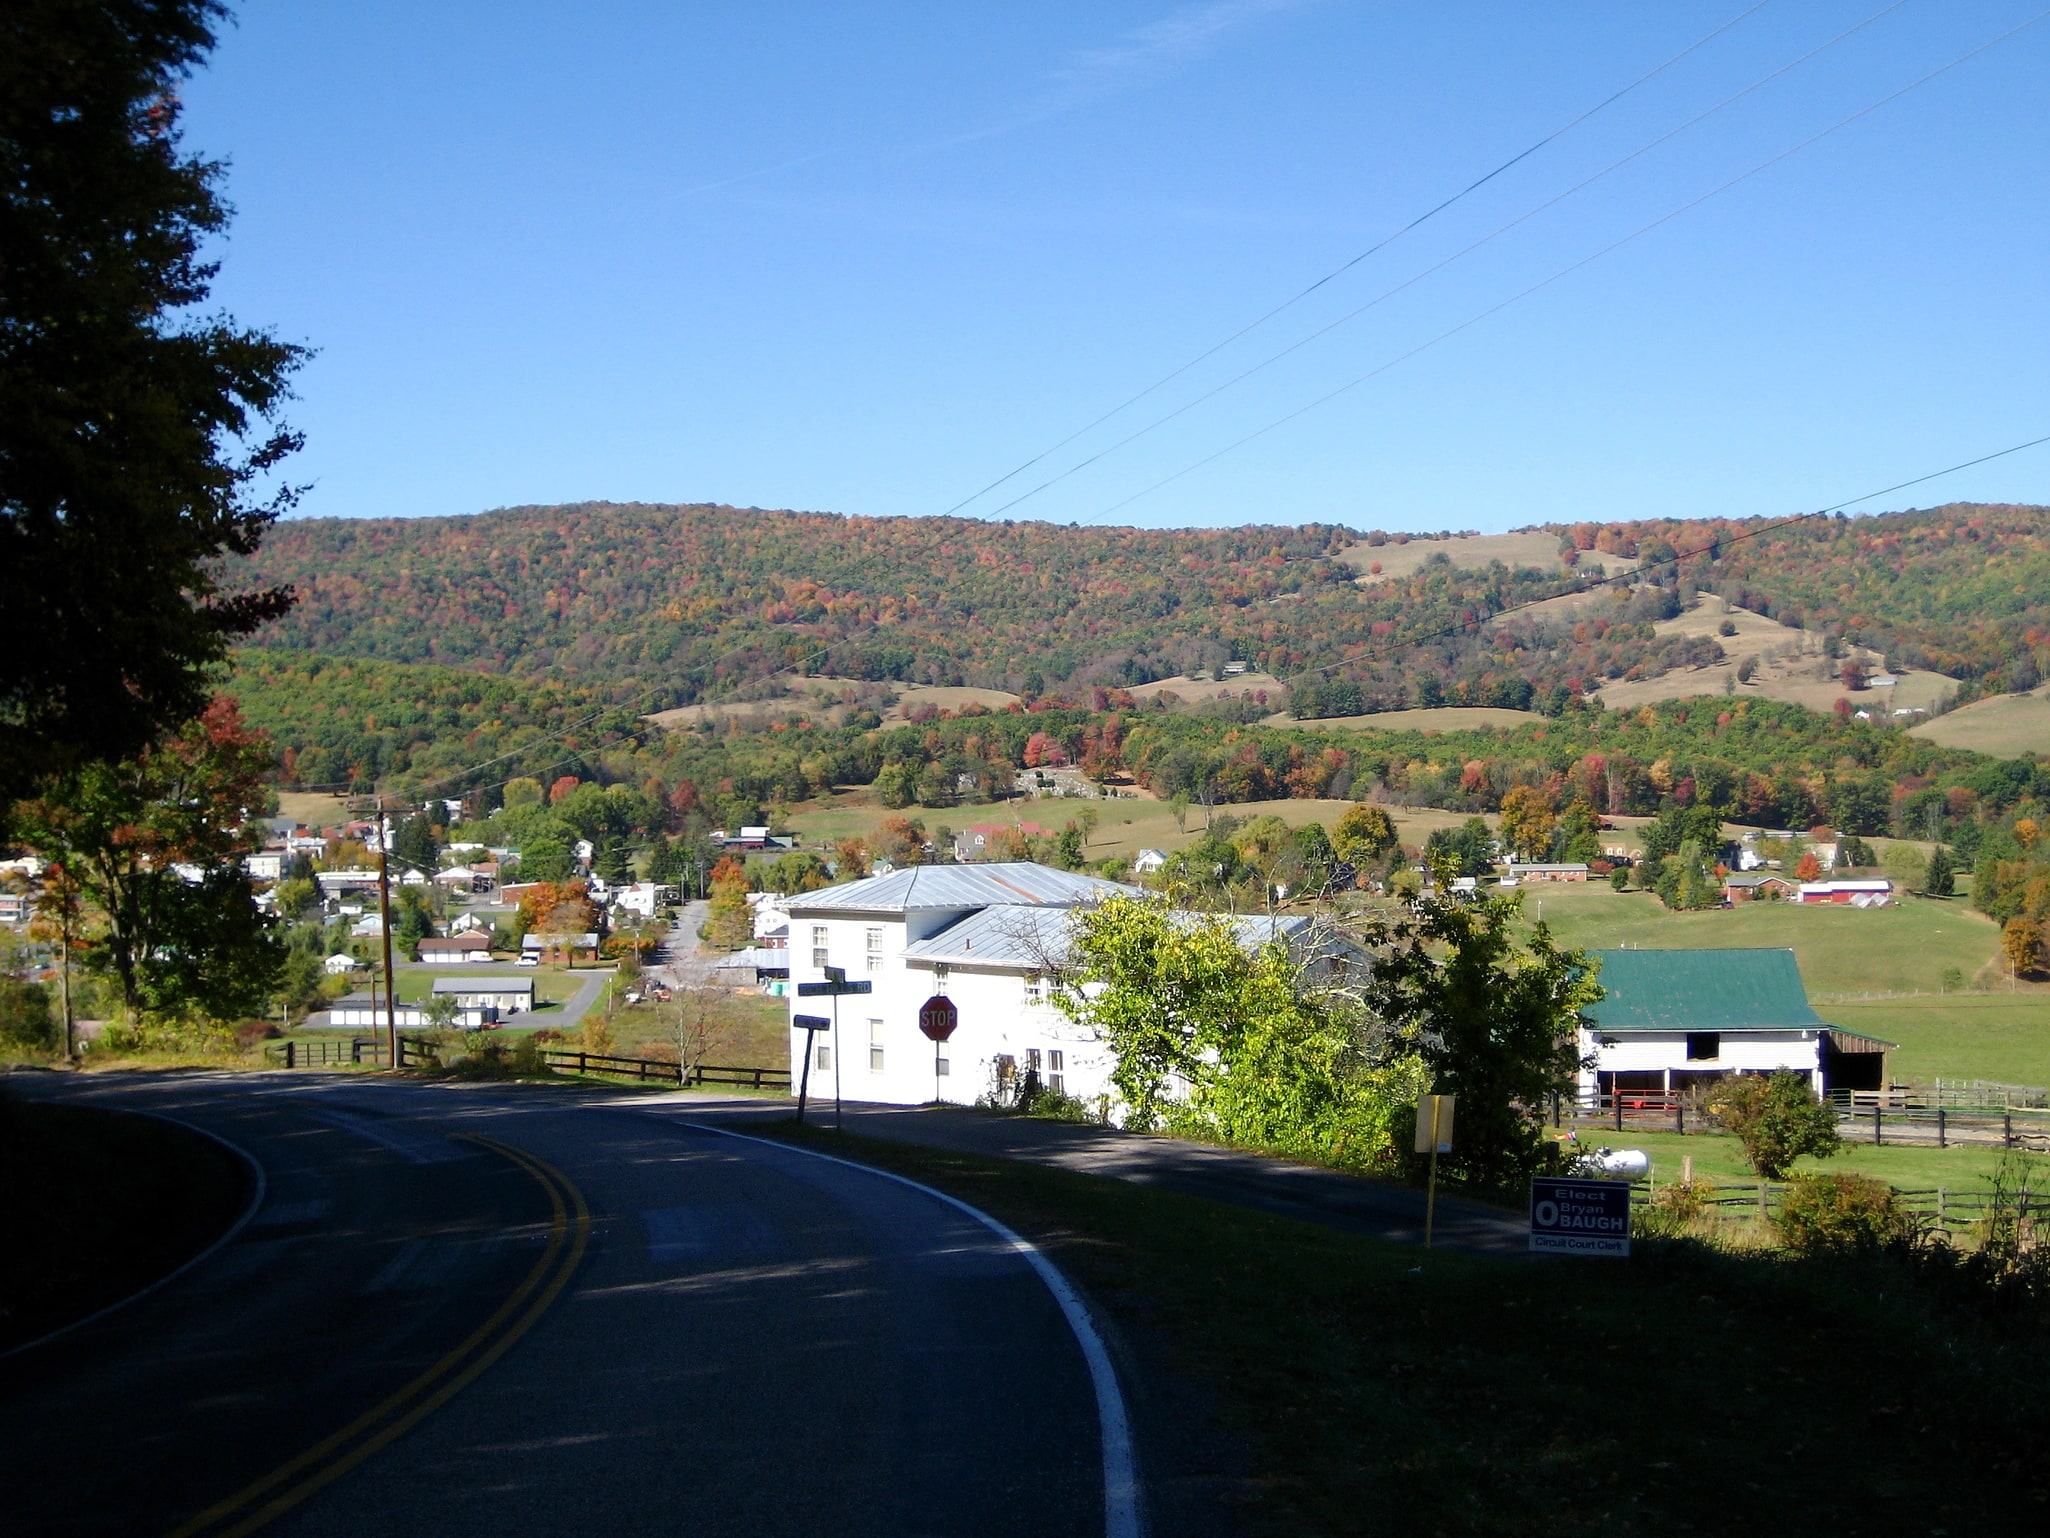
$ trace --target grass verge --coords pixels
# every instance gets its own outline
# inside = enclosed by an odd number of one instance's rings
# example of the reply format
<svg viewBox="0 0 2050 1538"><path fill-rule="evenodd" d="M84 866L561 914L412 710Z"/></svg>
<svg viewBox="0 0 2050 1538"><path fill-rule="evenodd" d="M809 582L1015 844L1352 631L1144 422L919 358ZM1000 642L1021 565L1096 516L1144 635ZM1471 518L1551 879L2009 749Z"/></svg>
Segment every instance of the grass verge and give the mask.
<svg viewBox="0 0 2050 1538"><path fill-rule="evenodd" d="M0 1352L114 1303L180 1265L223 1232L247 1199L247 1175L240 1162L214 1142L168 1122L93 1108L25 1103L0 1089L0 1192L12 1233L0 1248Z"/></svg>
<svg viewBox="0 0 2050 1538"><path fill-rule="evenodd" d="M1903 1274L1731 1257L1690 1245L1642 1245L1630 1261L1499 1260L1420 1250L1116 1180L785 1126L780 1134L924 1181L974 1203L1041 1241L1116 1321L1148 1372L1164 1373L1211 1413L1246 1458L1237 1475L1208 1478L1254 1532L1617 1535L1799 1530L1851 1534L1959 1532L1965 1522L2039 1524L2050 1496L2038 1383L2050 1357L2042 1328L1934 1306ZM1153 1428L1153 1479L1199 1477L1172 1467L1185 1427Z"/></svg>

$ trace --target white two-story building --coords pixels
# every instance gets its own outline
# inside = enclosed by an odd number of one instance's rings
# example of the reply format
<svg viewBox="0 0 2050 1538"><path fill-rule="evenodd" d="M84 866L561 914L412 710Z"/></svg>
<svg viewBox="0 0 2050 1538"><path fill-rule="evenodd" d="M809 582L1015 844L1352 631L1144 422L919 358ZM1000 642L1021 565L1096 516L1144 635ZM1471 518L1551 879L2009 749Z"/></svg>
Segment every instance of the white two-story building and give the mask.
<svg viewBox="0 0 2050 1538"><path fill-rule="evenodd" d="M1046 1088L1085 1100L1111 1094L1112 1055L1093 1032L1073 1023L1052 1003L1048 970L1065 956L1075 910L1113 895L1144 896L1134 887L1036 864L1018 863L912 867L788 899L791 983L823 982L828 966L844 970L848 982L869 981L872 992L838 997L838 1033L790 1031L793 1082L804 1072L807 1040L813 1045L811 1091L853 1100L895 1104L972 1103L990 1090L1002 1066L1019 1075L1035 1069ZM1278 938L1293 944L1311 930L1305 917L1241 918L1234 922L1247 948ZM953 1002L959 1023L949 1041L937 1046L918 1029L921 1007L940 995ZM832 1018L835 998L800 996L791 988L789 1013Z"/></svg>

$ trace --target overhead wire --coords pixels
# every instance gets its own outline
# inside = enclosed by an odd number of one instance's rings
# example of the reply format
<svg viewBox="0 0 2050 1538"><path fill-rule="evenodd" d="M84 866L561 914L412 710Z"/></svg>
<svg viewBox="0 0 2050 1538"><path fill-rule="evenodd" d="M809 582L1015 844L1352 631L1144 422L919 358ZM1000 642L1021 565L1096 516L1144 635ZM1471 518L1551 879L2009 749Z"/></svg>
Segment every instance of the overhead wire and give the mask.
<svg viewBox="0 0 2050 1538"><path fill-rule="evenodd" d="M1370 381L1607 256L1753 178L2049 17L2050 9L2037 14L1865 106L1619 238L1369 370L1093 514L1087 522L1105 518L1195 472Z"/></svg>
<svg viewBox="0 0 2050 1538"><path fill-rule="evenodd" d="M1493 168L1457 192L1411 220L1211 346L944 511L940 516L951 516L1154 393L1235 342L1269 322L1357 266L1447 210L1661 74L1763 8L1770 0L1756 2L1610 95Z"/></svg>
<svg viewBox="0 0 2050 1538"><path fill-rule="evenodd" d="M1085 458L984 515L994 519L1135 442L1447 268L1749 96L1907 4L1909 0L1892 0L1878 11L1568 187L1379 294Z"/></svg>

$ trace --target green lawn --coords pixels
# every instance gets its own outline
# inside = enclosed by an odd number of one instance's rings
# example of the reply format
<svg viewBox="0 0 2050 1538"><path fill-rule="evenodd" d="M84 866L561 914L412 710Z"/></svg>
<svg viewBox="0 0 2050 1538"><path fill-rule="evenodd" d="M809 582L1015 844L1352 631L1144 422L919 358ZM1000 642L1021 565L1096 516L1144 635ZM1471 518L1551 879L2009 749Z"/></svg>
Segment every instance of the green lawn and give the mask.
<svg viewBox="0 0 2050 1538"><path fill-rule="evenodd" d="M2038 1527L2049 1480L2038 1388L2050 1360L2040 1328L1999 1326L1928 1296L1891 1268L1823 1269L1644 1243L1630 1260L1484 1259L1393 1244L1141 1185L813 1131L785 1131L825 1149L913 1176L969 1200L1044 1244L1114 1322L1140 1384L1138 1427L1164 1525L1193 1490L1225 1505L1230 1529L1298 1538L1371 1532L1621 1538L1740 1532L1915 1534Z"/></svg>
<svg viewBox="0 0 2050 1538"><path fill-rule="evenodd" d="M1900 1043L1890 1058L1890 1072L1897 1081L1928 1082L1936 1078L1983 1079L2006 1084L2050 1086L2050 996L2039 991L2010 994L1998 989L1988 993L1867 1002L1830 1002L1819 1011L1836 1024Z"/></svg>
<svg viewBox="0 0 2050 1538"><path fill-rule="evenodd" d="M1945 1149L1847 1142L1840 1153L1826 1160L1805 1156L1795 1165L1796 1173L1849 1173L1866 1175L1905 1189L1943 1188L1953 1192L1985 1189L2002 1158L2002 1150L1991 1146L1955 1146ZM1580 1129L1579 1144L1642 1150L1653 1158L1652 1178L1660 1185L1682 1177L1683 1159L1691 1157L1693 1173L1721 1184L1757 1182L1736 1139L1725 1134L1685 1135L1642 1131L1628 1126L1621 1134L1609 1129Z"/></svg>

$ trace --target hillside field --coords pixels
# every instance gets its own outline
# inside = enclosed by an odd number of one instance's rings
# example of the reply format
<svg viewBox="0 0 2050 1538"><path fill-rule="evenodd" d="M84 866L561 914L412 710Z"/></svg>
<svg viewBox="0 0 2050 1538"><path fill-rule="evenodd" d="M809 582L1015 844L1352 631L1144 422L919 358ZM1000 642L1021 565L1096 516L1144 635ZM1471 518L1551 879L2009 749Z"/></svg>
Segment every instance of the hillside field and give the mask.
<svg viewBox="0 0 2050 1538"><path fill-rule="evenodd" d="M1531 567L1564 575L1567 570L1559 555L1559 533L1536 530L1488 535L1469 535L1446 538L1422 537L1375 546L1362 542L1338 551L1337 559L1359 570L1362 585L1414 573L1434 554L1444 553L1456 568L1479 569L1497 561L1510 568ZM1581 552L1580 566L1607 574L1630 569L1636 562L1621 556L1592 550ZM1381 569L1377 574L1370 569L1377 563Z"/></svg>
<svg viewBox="0 0 2050 1538"><path fill-rule="evenodd" d="M1912 734L1948 746L2010 758L2025 754L2050 754L2050 686L2021 694L2009 694L1981 700L1911 728Z"/></svg>
<svg viewBox="0 0 2050 1538"><path fill-rule="evenodd" d="M1492 728L1511 730L1546 719L1536 712L1490 707L1463 707L1457 706L1401 710L1363 715L1298 721L1283 714L1270 717L1261 724L1280 727L1305 726L1320 730L1353 729L1376 731L1413 731L1433 733Z"/></svg>

